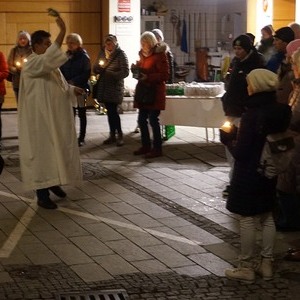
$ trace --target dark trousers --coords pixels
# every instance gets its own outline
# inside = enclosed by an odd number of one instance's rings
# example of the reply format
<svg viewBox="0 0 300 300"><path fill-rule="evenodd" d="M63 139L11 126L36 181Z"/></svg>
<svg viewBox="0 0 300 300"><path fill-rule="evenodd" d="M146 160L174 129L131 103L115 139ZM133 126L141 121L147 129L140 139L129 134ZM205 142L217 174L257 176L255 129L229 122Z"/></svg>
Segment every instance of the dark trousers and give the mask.
<svg viewBox="0 0 300 300"><path fill-rule="evenodd" d="M153 148L156 149L161 150L162 144L161 130L159 120L160 110L139 109L138 120L139 128L140 126L141 138L142 146L147 147L151 146L151 142L149 130L148 125L148 118L152 129L153 137Z"/></svg>
<svg viewBox="0 0 300 300"><path fill-rule="evenodd" d="M79 140L83 141L85 137L86 133L87 120L86 113L86 107L76 107L78 108L73 108L74 114L74 118L76 115L76 110L78 111L78 115L80 123L80 127Z"/></svg>
<svg viewBox="0 0 300 300"><path fill-rule="evenodd" d="M122 133L120 117L118 111L118 104L116 103L105 103L105 107L107 110L107 116L109 125L110 133L111 135L115 135L115 133L121 134Z"/></svg>

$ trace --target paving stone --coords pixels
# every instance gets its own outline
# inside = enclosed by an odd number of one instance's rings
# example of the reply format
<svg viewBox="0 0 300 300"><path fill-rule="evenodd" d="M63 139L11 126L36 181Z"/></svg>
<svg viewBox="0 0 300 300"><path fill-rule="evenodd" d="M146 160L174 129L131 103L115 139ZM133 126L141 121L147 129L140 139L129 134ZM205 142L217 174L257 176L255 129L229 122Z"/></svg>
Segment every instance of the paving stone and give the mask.
<svg viewBox="0 0 300 300"><path fill-rule="evenodd" d="M131 264L129 263L120 256L115 254L116 255L104 255L96 257L94 259L100 266L113 276L115 275L126 274L135 273L140 271Z"/></svg>
<svg viewBox="0 0 300 300"><path fill-rule="evenodd" d="M92 236L83 236L79 237L74 237L70 239L70 240L89 256L95 257L94 256L113 254L113 251L103 243L96 238Z"/></svg>
<svg viewBox="0 0 300 300"><path fill-rule="evenodd" d="M216 256L211 253L205 253L201 254L191 255L188 258L195 262L199 265L206 269L210 272L216 275L220 276L224 276L224 270L228 268L232 268L232 266L225 261Z"/></svg>
<svg viewBox="0 0 300 300"><path fill-rule="evenodd" d="M178 252L166 245L157 245L155 246L148 246L144 248L147 252L149 252L152 256L156 258L162 262L167 266L171 268L187 266L194 264L188 259L182 255Z"/></svg>
<svg viewBox="0 0 300 300"><path fill-rule="evenodd" d="M81 278L86 282L90 282L113 279L113 277L98 265L94 263L91 263L87 264L83 264L75 265L71 266L72 270Z"/></svg>

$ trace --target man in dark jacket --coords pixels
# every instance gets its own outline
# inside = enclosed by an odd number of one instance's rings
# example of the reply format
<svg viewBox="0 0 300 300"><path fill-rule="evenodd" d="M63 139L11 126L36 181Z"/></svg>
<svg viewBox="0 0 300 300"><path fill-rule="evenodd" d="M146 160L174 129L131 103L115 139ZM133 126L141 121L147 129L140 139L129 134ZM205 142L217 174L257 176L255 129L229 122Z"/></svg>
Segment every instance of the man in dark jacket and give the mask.
<svg viewBox="0 0 300 300"><path fill-rule="evenodd" d="M284 61L286 52L286 48L287 44L293 40L294 40L294 34L293 30L289 27L283 27L275 31L274 40L274 47L276 51L271 57L267 63L267 64L266 68L271 71L275 73L277 73L279 69L282 62Z"/></svg>
<svg viewBox="0 0 300 300"><path fill-rule="evenodd" d="M261 56L253 46L251 39L246 35L244 34L237 37L233 42L233 47L235 54L235 63L234 63L228 84L227 90L225 94L222 99L224 112L227 120L234 125L238 127L240 119L242 114L245 110L245 101L248 97L246 77L253 69L262 68L264 67L264 62L261 58ZM227 160L232 168L233 166L233 159L226 147ZM223 193L224 197L228 196L230 186L227 186ZM231 179L231 170L229 177Z"/></svg>

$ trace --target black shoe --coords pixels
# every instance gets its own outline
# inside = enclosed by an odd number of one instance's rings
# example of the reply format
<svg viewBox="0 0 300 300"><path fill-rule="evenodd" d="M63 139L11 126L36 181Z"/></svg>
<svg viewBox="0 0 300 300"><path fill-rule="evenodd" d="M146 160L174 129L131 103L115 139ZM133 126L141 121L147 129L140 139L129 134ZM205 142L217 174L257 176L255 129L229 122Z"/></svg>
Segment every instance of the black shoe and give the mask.
<svg viewBox="0 0 300 300"><path fill-rule="evenodd" d="M227 185L226 188L222 191L222 195L225 199L226 198L229 196L230 186L231 185Z"/></svg>
<svg viewBox="0 0 300 300"><path fill-rule="evenodd" d="M60 186L52 186L54 187L50 187L49 190L55 194L57 196L61 198L65 198L67 195L62 189Z"/></svg>
<svg viewBox="0 0 300 300"><path fill-rule="evenodd" d="M56 203L55 203L49 198L47 199L38 199L37 204L39 204L37 205L46 209L56 209L57 207Z"/></svg>
<svg viewBox="0 0 300 300"><path fill-rule="evenodd" d="M78 139L78 146L81 147L81 146L85 145L84 139Z"/></svg>
<svg viewBox="0 0 300 300"><path fill-rule="evenodd" d="M49 197L49 192L48 188L44 188L42 189L38 189L36 192L38 201L37 202L38 206L42 207L46 209L56 209L57 207L57 206Z"/></svg>

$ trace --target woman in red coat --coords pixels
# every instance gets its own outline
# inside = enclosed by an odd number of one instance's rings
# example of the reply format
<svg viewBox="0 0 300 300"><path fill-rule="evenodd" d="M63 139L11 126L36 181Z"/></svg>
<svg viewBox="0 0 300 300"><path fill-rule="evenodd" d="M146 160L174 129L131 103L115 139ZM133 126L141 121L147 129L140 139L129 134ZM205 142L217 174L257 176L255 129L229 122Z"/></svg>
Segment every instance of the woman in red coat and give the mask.
<svg viewBox="0 0 300 300"><path fill-rule="evenodd" d="M2 106L4 101L4 97L6 93L5 82L6 77L7 79L8 73L8 65L5 57L3 53L1 51L0 54L0 141L2 137L2 125L1 116Z"/></svg>
<svg viewBox="0 0 300 300"><path fill-rule="evenodd" d="M146 158L152 158L162 156L162 145L161 130L159 120L160 111L165 109L166 93L166 88L165 83L169 77L169 70L165 46L159 44L155 36L152 32L146 31L141 36L141 49L139 53L140 60L136 64L131 66L133 72L138 68L138 81L135 93L134 107L139 109L138 122L140 129L142 146L138 150L134 151L134 155L145 155ZM151 101L145 103L141 96L137 92L141 87L150 88L150 91L154 91ZM151 126L153 135L153 143L152 146L148 126L148 119ZM147 96L149 96L151 92L147 92Z"/></svg>

